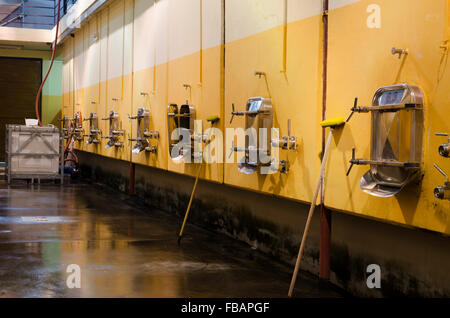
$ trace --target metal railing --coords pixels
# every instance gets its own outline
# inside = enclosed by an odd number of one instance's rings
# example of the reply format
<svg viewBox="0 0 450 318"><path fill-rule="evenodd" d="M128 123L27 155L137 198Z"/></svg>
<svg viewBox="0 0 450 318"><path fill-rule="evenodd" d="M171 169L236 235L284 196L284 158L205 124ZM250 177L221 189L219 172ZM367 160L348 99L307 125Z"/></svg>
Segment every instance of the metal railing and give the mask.
<svg viewBox="0 0 450 318"><path fill-rule="evenodd" d="M8 2L4 4L0 0L0 12L3 5L4 6L17 4L20 5L0 20L0 26L41 29L52 29L56 23L57 15L57 10L58 0L22 0L15 3ZM60 17L64 16L73 4L75 4L77 0L61 0L60 7Z"/></svg>

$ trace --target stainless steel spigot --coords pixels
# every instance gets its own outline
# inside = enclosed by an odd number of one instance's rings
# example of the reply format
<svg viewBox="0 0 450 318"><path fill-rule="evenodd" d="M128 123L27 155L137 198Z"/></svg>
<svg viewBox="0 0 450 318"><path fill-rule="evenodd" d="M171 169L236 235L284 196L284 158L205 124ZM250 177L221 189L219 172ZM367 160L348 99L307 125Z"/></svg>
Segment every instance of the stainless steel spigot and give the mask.
<svg viewBox="0 0 450 318"><path fill-rule="evenodd" d="M155 139L159 139L159 132L157 131L150 131L149 133L149 137Z"/></svg>
<svg viewBox="0 0 450 318"><path fill-rule="evenodd" d="M280 163L280 173L284 174L288 174L289 173L290 165L288 161L286 160L281 160Z"/></svg>
<svg viewBox="0 0 450 318"><path fill-rule="evenodd" d="M145 150L145 145L138 139L130 139L132 138L128 139L130 142L133 141L137 141L137 143L133 146L132 151L133 154L137 154Z"/></svg>
<svg viewBox="0 0 450 318"><path fill-rule="evenodd" d="M288 136L283 137L284 143L283 149L288 150L296 150L297 148L297 137L295 136L291 136L291 119L288 119Z"/></svg>
<svg viewBox="0 0 450 318"><path fill-rule="evenodd" d="M441 136L448 137L448 143L445 143L439 146L439 150L438 150L440 155L447 158L450 157L450 134L444 133L436 133L436 136Z"/></svg>
<svg viewBox="0 0 450 318"><path fill-rule="evenodd" d="M157 152L157 147L155 146L147 146L149 147L145 147L145 151L149 153L156 154Z"/></svg>
<svg viewBox="0 0 450 318"><path fill-rule="evenodd" d="M105 146L106 150L107 149L111 147L114 146L114 142L115 144L113 137L109 136L103 136L100 138L105 139L109 139L109 140Z"/></svg>
<svg viewBox="0 0 450 318"><path fill-rule="evenodd" d="M450 184L448 175L436 164L434 164L434 166L445 178L446 179L444 184L443 186L439 186L434 189L434 196L439 199L444 200L444 199L449 200L450 200Z"/></svg>

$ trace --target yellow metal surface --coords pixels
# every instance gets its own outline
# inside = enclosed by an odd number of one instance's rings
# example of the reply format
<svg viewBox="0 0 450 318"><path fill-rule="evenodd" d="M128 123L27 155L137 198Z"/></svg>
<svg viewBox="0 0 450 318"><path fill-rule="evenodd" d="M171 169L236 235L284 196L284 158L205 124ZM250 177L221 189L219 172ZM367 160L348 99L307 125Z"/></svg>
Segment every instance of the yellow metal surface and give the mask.
<svg viewBox="0 0 450 318"><path fill-rule="evenodd" d="M273 103L274 127L280 129L280 136L286 136L288 119L292 122L291 135L298 137L298 150L292 151L280 150L280 159L290 161L289 174L245 175L238 172L237 163L204 165L200 178L305 202L311 202L314 183L319 172L322 143L321 111L322 105L322 28L320 7L309 1L301 1L287 8L287 22L276 2L263 0L245 1L226 0L226 47L219 44L199 47L199 35L206 42L217 43L205 38L210 34L221 34L220 28L210 31L212 21L221 19L221 12L204 6L202 23L174 27L168 23L182 14L164 0L154 5L144 1L118 0L101 12L75 34L75 39L66 39L63 50L64 74L63 114L71 118L78 109L86 118L91 111L104 118L112 108L118 111L125 134L123 149L104 149L105 141L99 146L76 145L79 149L122 160L127 160L183 174L195 175L198 164L175 164L168 154L167 103L183 104L187 101L195 107L197 120L202 120L204 130L210 127L208 116L217 115L222 119L214 126L225 132L225 128L244 128L244 117L236 117L230 126L232 102L242 111L248 98L257 96L270 97ZM448 87L450 79L447 68L449 29L447 0L424 1L409 0L349 1L329 10L328 86L326 119L347 116L357 95L360 105L369 105L377 88L396 83L406 83L420 87L426 96L423 178L391 198L376 198L362 192L359 187L360 178L369 167L355 166L349 177L345 176L351 157L351 148L356 145L358 157L370 157L370 114L356 114L344 128L335 132L325 177L325 204L331 208L353 214L450 234L450 209L448 201L439 201L433 197L433 188L443 182L442 177L432 166L436 162L450 173L450 163L438 155L437 149L442 140L433 134L437 132L450 132L448 121L450 113ZM158 147L157 154L129 154L132 146L126 138L136 138L136 121L128 121L128 115L135 115L139 106L150 110L150 130L158 130L160 139L150 143ZM146 38L142 29L148 22L147 16L160 16ZM235 22L239 16L253 17L256 11L267 19ZM391 47L408 49L408 53L400 58L391 54ZM231 147L224 142L223 157L228 157ZM105 121L99 121L104 136L108 133ZM255 71L265 72L265 76L254 76ZM187 5L183 10L196 11ZM278 12L270 16L270 9Z"/></svg>
<svg viewBox="0 0 450 318"><path fill-rule="evenodd" d="M237 163L225 165L225 183L254 190L278 195L303 201L311 201L315 181L317 177L320 164L319 154L321 150L321 129L318 124L321 118L320 77L320 16L314 17L288 24L287 49L287 67L285 73L280 72L283 68L283 48L284 28L281 26L226 44L225 90L225 122L227 127L244 128L245 120L241 117L234 118L231 126L229 124L233 102L239 110L244 110L247 98L257 96L270 97L273 103L274 127L279 129L280 136L287 136L288 120L291 119L292 127L291 135L298 137L299 148L295 151L280 150L280 160L290 160L290 170L287 175L278 173L265 175L257 173L246 175L239 173ZM254 71L266 72L266 76L259 78L254 75ZM229 155L230 149L225 149L225 155Z"/></svg>
<svg viewBox="0 0 450 318"><path fill-rule="evenodd" d="M423 90L426 99L425 108L424 152L423 179L409 186L392 198L377 198L366 194L360 190L359 183L363 174L368 170L368 166L355 166L349 177L345 176L351 156L351 147L356 146L357 157L370 158L370 114L355 114L340 135L336 136L327 169L326 182L325 203L331 208L402 224L429 229L450 234L450 206L448 201L441 201L433 198L433 188L444 181L433 167L433 163L438 162L448 170L450 163L438 155L438 147L441 140L433 134L437 132L450 130L448 121L450 114L448 88L450 77L446 63L448 51L440 46L448 40L446 21L446 1L395 0L376 1L380 8L381 20L381 28L369 28L366 23L370 15L366 10L373 2L363 1L329 12L330 31L327 117L339 116L349 111L353 104L353 100L357 96L361 105L370 105L374 94L378 87L399 83L406 83L418 86ZM408 54L400 57L391 54L391 47L408 49Z"/></svg>

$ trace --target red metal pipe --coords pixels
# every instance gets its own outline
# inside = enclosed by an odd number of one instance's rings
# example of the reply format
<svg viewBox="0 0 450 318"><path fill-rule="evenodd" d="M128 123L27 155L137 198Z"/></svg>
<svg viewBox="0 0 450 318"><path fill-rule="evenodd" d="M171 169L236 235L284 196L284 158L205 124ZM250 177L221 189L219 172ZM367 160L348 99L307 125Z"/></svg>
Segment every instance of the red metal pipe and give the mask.
<svg viewBox="0 0 450 318"><path fill-rule="evenodd" d="M331 234L331 226L332 218L331 211L326 208L323 199L323 194L321 198L320 229L320 245L319 268L320 266L319 274L319 278L328 280L330 276L330 256ZM323 34L323 51L322 74L322 120L326 119L327 89L327 75L328 53L328 18L329 0L323 0L323 12L322 16ZM322 130L322 154L324 153L325 143L325 129ZM322 186L322 193L324 190Z"/></svg>
<svg viewBox="0 0 450 318"><path fill-rule="evenodd" d="M129 195L134 195L135 177L135 163L132 163L130 160L130 169L129 174L130 172L129 179Z"/></svg>
<svg viewBox="0 0 450 318"><path fill-rule="evenodd" d="M72 155L76 161L75 161L78 165L79 160L77 156L72 150L68 150L68 153L72 154Z"/></svg>
<svg viewBox="0 0 450 318"><path fill-rule="evenodd" d="M71 161L76 163L77 165L78 163L75 159L71 158L66 158L64 161L64 162Z"/></svg>

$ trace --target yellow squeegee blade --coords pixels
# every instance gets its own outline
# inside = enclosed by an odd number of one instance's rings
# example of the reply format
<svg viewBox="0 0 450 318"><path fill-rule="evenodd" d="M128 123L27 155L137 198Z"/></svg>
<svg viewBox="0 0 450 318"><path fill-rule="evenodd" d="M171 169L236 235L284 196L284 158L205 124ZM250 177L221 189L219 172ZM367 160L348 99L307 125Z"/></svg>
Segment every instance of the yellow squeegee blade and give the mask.
<svg viewBox="0 0 450 318"><path fill-rule="evenodd" d="M212 115L206 118L208 119L205 119L209 122L214 122L219 120L219 116L217 115Z"/></svg>
<svg viewBox="0 0 450 318"><path fill-rule="evenodd" d="M337 117L337 118L328 119L321 122L320 123L321 126L324 127L334 127L339 126L345 124L345 119L341 117Z"/></svg>

